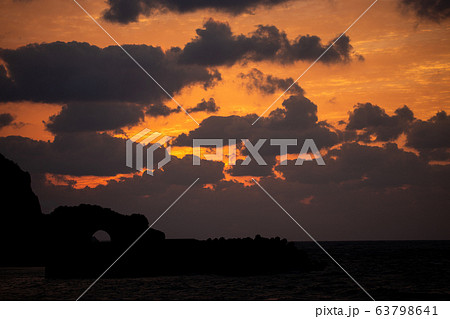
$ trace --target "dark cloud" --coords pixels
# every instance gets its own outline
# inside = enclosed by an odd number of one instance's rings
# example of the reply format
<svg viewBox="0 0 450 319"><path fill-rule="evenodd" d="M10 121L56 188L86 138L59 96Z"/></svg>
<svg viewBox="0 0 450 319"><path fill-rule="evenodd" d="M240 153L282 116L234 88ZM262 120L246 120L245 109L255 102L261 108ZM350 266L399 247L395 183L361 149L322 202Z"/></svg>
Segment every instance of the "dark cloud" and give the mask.
<svg viewBox="0 0 450 319"><path fill-rule="evenodd" d="M203 9L211 9L232 14L251 13L257 7L269 7L287 2L291 0L288 0L205 0L107 0L109 8L103 12L103 18L111 22L115 22L125 24L138 21L140 15L149 16L159 12L165 12L169 11L179 13L183 13L192 12Z"/></svg>
<svg viewBox="0 0 450 319"><path fill-rule="evenodd" d="M399 187L407 185L420 185L423 183L429 183L430 166L423 160L413 153L399 149L395 143L388 143L382 147L361 145L357 143L345 143L338 149L334 149L329 151L324 158L327 166L319 166L314 162L304 162L302 170L291 161L285 166L277 166L276 169L283 173L287 180L310 184L320 184L335 183L350 188L373 187L380 188Z"/></svg>
<svg viewBox="0 0 450 319"><path fill-rule="evenodd" d="M272 170L276 163L276 158L272 154L268 156L264 156L262 157L264 161L267 165L259 165L256 161L252 159L248 165L242 165L243 160L237 160L235 165L231 166L228 172L231 176L256 176L254 177L269 176L273 174Z"/></svg>
<svg viewBox="0 0 450 319"><path fill-rule="evenodd" d="M440 111L433 117L426 121L417 120L412 125L407 134L407 145L420 151L421 156L429 160L446 161L450 160L450 116L444 111Z"/></svg>
<svg viewBox="0 0 450 319"><path fill-rule="evenodd" d="M129 127L138 124L144 117L144 109L140 106L114 102L108 103L100 103L102 102L92 103L89 102L81 103L74 102L64 106L59 114L51 116L45 124L47 129L52 133L71 132L97 131L116 130L127 126Z"/></svg>
<svg viewBox="0 0 450 319"><path fill-rule="evenodd" d="M240 78L247 81L247 87L250 91L254 90L258 90L264 94L273 94L278 91L284 91L292 85L292 86L287 93L294 94L304 94L303 90L296 82L293 86L294 79L290 78L282 79L274 76L270 74L265 74L259 70L254 68L246 74L242 73L238 74Z"/></svg>
<svg viewBox="0 0 450 319"><path fill-rule="evenodd" d="M400 0L401 6L405 9L413 12L420 18L421 18L436 22L440 22L443 20L450 18L450 2L446 0Z"/></svg>
<svg viewBox="0 0 450 319"><path fill-rule="evenodd" d="M0 138L0 151L31 171L34 189L39 197L44 211L49 212L59 205L98 204L126 213L139 212L154 220L199 176L199 181L158 225L171 238L194 238L246 236L256 233L284 236L294 240L304 240L300 231L257 186L223 180L224 162L202 161L201 166L192 166L192 155L180 159L175 157L161 170L155 171L154 176L140 174L109 181L105 185L75 189L75 182L68 176L60 176L63 185L54 185L46 179L44 173L82 175L102 172L106 175L127 172L124 163L124 140L97 133L57 134L54 142L41 142L19 137ZM305 161L301 167L290 162L285 166L275 166L274 157L268 152L262 155L268 166L257 166L253 160L246 166L236 165L227 171L233 176L258 176L263 187L282 204L285 209L322 240L403 239L448 239L450 172L450 165L430 165L424 157L398 148L395 143L387 143L383 146L369 146L356 143L345 143L339 147L330 149L323 155L327 166L319 166L314 162ZM255 115L227 117L212 116L202 122L201 128L217 134L248 137L251 130L256 129L255 137L268 133L268 137L296 137L306 134L314 138L311 132L320 128L332 132L329 124L318 121L314 104L303 96L294 96L283 102L283 107L273 113L253 128L250 124ZM416 131L417 135L438 136L440 141L437 146L446 146L448 117L443 111L428 121L413 121L425 131ZM273 177L273 168L286 180ZM213 130L213 124L219 125Z"/></svg>
<svg viewBox="0 0 450 319"><path fill-rule="evenodd" d="M175 145L184 146L192 146L192 139L210 138L213 139L238 139L248 137L247 133L252 130L249 127L251 119L255 119L256 115L239 116L233 115L231 116L209 116L201 122L199 127L191 131L187 134L183 133L176 138Z"/></svg>
<svg viewBox="0 0 450 319"><path fill-rule="evenodd" d="M168 116L173 113L178 113L182 110L180 108L172 109L161 103L157 103L148 107L146 111L146 114L153 117L164 116ZM217 112L220 108L216 104L214 98L211 98L207 101L204 99L194 107L187 108L188 113L202 112L213 113Z"/></svg>
<svg viewBox="0 0 450 319"><path fill-rule="evenodd" d="M284 108L278 108L271 112L268 119L272 127L287 127L293 129L297 129L304 130L318 125L317 106L303 95L291 95L288 99L284 100L282 104Z"/></svg>
<svg viewBox="0 0 450 319"><path fill-rule="evenodd" d="M317 115L317 106L303 95L293 95L287 99L282 103L283 107L272 111L268 117L261 118L253 127L251 124L258 116L254 114L250 114L245 116L211 116L205 119L201 122L199 127L186 134L179 135L174 143L178 145L191 146L193 139L209 138L214 139L236 139L239 143L241 139L249 139L253 144L259 139L270 139L283 138L298 139L299 145L290 147L288 151L294 153L299 153L305 139L312 138L319 148L325 148L330 147L339 143L339 134L325 122L319 122ZM279 154L279 146L270 146L269 142L265 142L259 153L266 156Z"/></svg>
<svg viewBox="0 0 450 319"><path fill-rule="evenodd" d="M150 116L153 117L163 116L164 117L168 116L173 113L178 113L180 112L180 108L172 109L161 103L157 103L152 105L148 107L145 113Z"/></svg>
<svg viewBox="0 0 450 319"><path fill-rule="evenodd" d="M39 141L19 136L0 137L0 152L9 158L19 163L24 169L33 173L44 173L63 174L79 176L87 175L104 176L111 176L122 173L128 173L133 171L125 166L125 140L120 138L113 137L104 133L100 134L98 133L87 132L83 133L67 133L56 135L54 141Z"/></svg>
<svg viewBox="0 0 450 319"><path fill-rule="evenodd" d="M172 159L168 164L164 166L164 170L159 170L155 172L156 180L154 182L156 187L163 185L190 185L196 178L200 178L200 184L213 184L218 182L224 178L223 170L224 168L224 162L201 160L200 165L196 166L193 165L193 155L187 155L180 159L176 157L172 157Z"/></svg>
<svg viewBox="0 0 450 319"><path fill-rule="evenodd" d="M402 151L390 144L385 147L363 147L350 143L334 153L336 164L331 156L326 158L332 166L329 171L327 166L307 165L282 167L293 171L285 172L286 180L263 176L259 182L296 219L317 238L322 240L447 239L450 203L448 199L450 166L432 166L423 162L415 154ZM263 192L258 186L219 180L223 166L216 162L209 162L211 167L198 166L198 172L190 164L190 158L175 162L171 179L165 179L166 170L157 172L153 177L146 175L124 178L93 188L75 189L71 186L53 185L40 176L33 175L33 188L39 197L44 211L49 212L59 205L75 205L82 202L101 205L125 213L144 213L152 222L202 173L199 182L157 223L169 238L244 237L259 233L265 235L286 237L292 240L307 240L301 231ZM381 177L376 176L376 169L380 169ZM345 172L350 173L349 179L345 177ZM306 198L311 198L308 204L304 202ZM338 169L346 169L343 174Z"/></svg>
<svg viewBox="0 0 450 319"><path fill-rule="evenodd" d="M357 130L361 131L357 136L358 140L366 142L370 142L373 135L376 141L392 141L399 137L400 134L406 131L414 119L413 112L406 106L397 109L394 115L390 116L379 106L368 103L362 104L360 103L355 105L353 111L349 112L349 119L346 128L348 131Z"/></svg>
<svg viewBox="0 0 450 319"><path fill-rule="evenodd" d="M194 107L187 109L187 111L191 113L196 112L202 112L213 113L218 112L220 108L216 105L214 98L211 98L207 101L204 99Z"/></svg>
<svg viewBox="0 0 450 319"><path fill-rule="evenodd" d="M0 57L4 62L8 71L1 65L0 70L0 89L2 93L0 100L4 102L26 100L39 102L60 103L67 103L77 101L113 101L146 104L160 101L167 98L164 92L117 46L102 48L86 43L74 42L52 42L54 43L32 44L15 49L0 49ZM220 74L216 71L210 71L203 67L176 63L180 52L178 47L165 52L161 48L144 45L125 45L123 46L171 95L190 85L200 84L206 87L212 86L215 81L220 79Z"/></svg>
<svg viewBox="0 0 450 319"><path fill-rule="evenodd" d="M14 117L9 113L3 113L1 114L0 115L0 129L2 129L4 127L11 125L14 120Z"/></svg>
<svg viewBox="0 0 450 319"><path fill-rule="evenodd" d="M78 132L76 133L58 133L53 141L39 141L19 136L0 137L0 153L18 163L26 170L34 174L44 174L48 173L61 175L84 176L88 175L97 176L112 176L135 172L133 168L128 168L125 163L126 139L111 136L105 133L87 132ZM156 170L153 177L144 173L155 182L154 186L158 188L158 183L182 185L189 184L197 177L201 177L204 183L213 183L223 178L224 162L201 161L201 165L194 167L192 155L183 157L182 159L172 156L170 162L164 166L164 171ZM165 149L160 147L153 154L154 162L159 162L165 155ZM144 148L143 160L144 166L147 162L147 156ZM135 148L133 154L133 159L136 159Z"/></svg>
<svg viewBox="0 0 450 319"><path fill-rule="evenodd" d="M218 22L211 19L204 24L204 29L196 29L197 37L190 42L186 44L180 56L180 61L187 64L193 64L209 66L228 65L232 65L239 61L260 61L267 60L280 63L292 63L296 61L313 61L323 53L329 44L323 45L319 37L307 35L298 37L294 40L289 40L284 32L280 31L274 26L267 26L259 25L255 31L247 36L242 34L238 35L233 34L230 27L227 23ZM344 35L322 58L319 62L326 63L341 63L351 61L353 48L350 44L350 40L348 36Z"/></svg>
<svg viewBox="0 0 450 319"><path fill-rule="evenodd" d="M13 83L9 77L8 78L8 73L4 65L0 64L0 90L2 93L0 96L0 100L6 99L7 100L11 98L12 91L14 90Z"/></svg>
<svg viewBox="0 0 450 319"><path fill-rule="evenodd" d="M397 109L392 116L386 114L385 110L378 106L368 103L362 104L360 103L355 106L353 111L349 112L349 119L344 132L340 132L342 139L347 141L380 142L392 141L397 139L403 132L407 137L406 146L413 148L419 151L422 158L426 160L445 161L450 160L450 118L445 111L441 111L427 121L415 119L412 111L406 106Z"/></svg>

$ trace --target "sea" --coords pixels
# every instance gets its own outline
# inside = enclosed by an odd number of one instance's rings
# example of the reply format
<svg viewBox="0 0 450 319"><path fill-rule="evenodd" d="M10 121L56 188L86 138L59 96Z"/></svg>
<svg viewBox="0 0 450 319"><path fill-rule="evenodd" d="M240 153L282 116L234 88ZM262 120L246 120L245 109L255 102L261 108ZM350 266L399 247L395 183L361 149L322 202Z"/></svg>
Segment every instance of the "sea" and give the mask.
<svg viewBox="0 0 450 319"><path fill-rule="evenodd" d="M141 278L123 278L117 279L101 278L80 300L306 300L310 301L335 300L418 300L450 300L450 241L367 241L337 242L319 242L344 270L343 270L313 242L296 242L297 247L308 253L310 260L327 263L323 269L309 272L236 277L213 275L167 276ZM92 283L94 279L69 279L65 280L45 279L43 267L20 268L16 267L0 268L0 300L76 300Z"/></svg>

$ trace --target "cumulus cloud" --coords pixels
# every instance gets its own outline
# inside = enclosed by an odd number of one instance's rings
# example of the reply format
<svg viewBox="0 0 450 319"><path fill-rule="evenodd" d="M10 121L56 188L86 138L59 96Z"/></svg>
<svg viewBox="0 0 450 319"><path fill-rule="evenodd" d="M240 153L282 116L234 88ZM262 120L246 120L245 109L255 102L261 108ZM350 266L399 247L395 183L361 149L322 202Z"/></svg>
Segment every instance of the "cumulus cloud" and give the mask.
<svg viewBox="0 0 450 319"><path fill-rule="evenodd" d="M107 101L126 102L144 104L155 103L168 98L165 94L145 73L140 70L118 46L112 46L101 48L87 43L73 42L52 42L54 43L32 44L14 49L0 49L0 57L6 65L0 67L0 78L1 102L26 100L38 102L59 103L64 103L86 101ZM172 95L187 86L198 84L207 87L212 86L215 81L220 80L220 74L216 71L210 71L203 66L182 64L177 63L180 52L180 48L174 48L165 52L159 47L143 45L125 45L124 47L145 69L149 70L154 78Z"/></svg>
<svg viewBox="0 0 450 319"><path fill-rule="evenodd" d="M382 147L374 146L361 145L357 143L344 143L341 147L329 151L324 157L327 166L319 166L312 162L304 162L303 169L300 169L291 162L286 166L277 166L277 170L283 173L284 177L288 180L309 184L321 184L336 183L351 188L371 187L380 188L399 187L407 185L418 185L422 183L428 182L428 176L430 172L430 167L427 162L420 158L412 152L407 152L398 148L397 144L393 143L388 143Z"/></svg>
<svg viewBox="0 0 450 319"><path fill-rule="evenodd" d="M211 98L207 101L204 99L194 107L190 108L187 109L187 111L191 113L196 112L200 112L213 113L218 112L220 108L217 106L215 101L214 98Z"/></svg>
<svg viewBox="0 0 450 319"><path fill-rule="evenodd" d="M171 238L190 237L201 238L227 236L248 236L257 233L268 235L282 235L292 239L303 239L301 232L287 220L282 218L283 214L257 186L224 180L224 163L202 160L200 167L192 165L193 156L173 157L171 162L152 176L146 174L123 177L92 188L75 189L69 176L62 176L65 185L53 185L45 177L45 173L69 175L111 175L134 171L124 166L124 140L100 133L57 133L54 142L35 141L21 137L0 137L0 151L32 173L34 190L39 195L44 212L52 211L57 205L99 204L124 213L141 212L153 221L199 176L199 181L183 199L183 205L175 205L159 226ZM336 146L323 155L326 165L320 167L314 162L305 161L301 167L290 162L285 166L276 166L274 152L265 149L262 155L268 166L258 166L253 159L248 166L237 165L228 169L231 176L258 176L262 185L294 216L299 218L322 239L417 239L417 228L421 229L421 239L445 238L448 233L449 210L448 193L450 186L450 165L430 165L426 158L401 149L394 143L386 143L382 146L367 146L354 142ZM315 139L314 131L321 129L334 134L329 124L318 121L315 105L303 96L294 95L283 102L283 107L273 112L253 129L250 124L255 115L226 117L212 116L204 120L198 130L191 131L189 135L217 133L217 137L248 137L255 128L254 137L262 136L279 138L308 136ZM413 132L408 143L413 143L413 136L440 137L434 147L448 147L448 116L444 111L427 121L414 120L409 132ZM415 146L428 145L428 141L416 141ZM273 168L285 179L274 178ZM340 142L335 134L335 142Z"/></svg>
<svg viewBox="0 0 450 319"><path fill-rule="evenodd" d="M414 113L406 106L397 109L392 116L386 114L385 110L378 106L370 103L358 104L354 106L353 111L349 112L349 117L346 129L350 131L355 130L361 131L357 136L358 140L369 142L371 141L372 136L374 136L376 141L392 141L399 137L400 134L406 131L414 119Z"/></svg>
<svg viewBox="0 0 450 319"><path fill-rule="evenodd" d="M52 43L32 44L14 49L0 49L0 57L4 64L0 66L0 102L25 101L55 103L64 105L60 113L53 116L44 124L51 133L114 130L138 124L145 116L167 116L181 110L168 108L164 103L169 97L133 63L117 45L101 48L87 43L73 42L54 42ZM204 29L197 29L198 37L187 44L183 49L176 47L164 51L159 47L143 45L125 45L124 48L146 69L150 70L153 77L172 95L187 87L194 85L201 85L206 89L221 80L221 74L215 69L210 68L214 65L229 65L246 60L270 60L285 63L316 58L325 48L317 36L304 36L292 41L288 40L285 33L281 32L274 26L259 26L256 31L247 36L233 34L228 24L210 20L205 23ZM269 93L288 85L290 79L281 79L268 75L264 75L256 69L241 77L247 78L250 87ZM348 39L343 37L321 60L326 63L343 62L350 60L351 48ZM217 112L219 108L213 99L203 101L188 110L191 112ZM295 84L290 91L295 94L303 94L302 88Z"/></svg>
<svg viewBox="0 0 450 319"><path fill-rule="evenodd" d="M446 161L450 160L450 116L445 111L441 111L427 121L418 120L413 123L410 129L407 133L407 145L420 151L421 156L429 160Z"/></svg>
<svg viewBox="0 0 450 319"><path fill-rule="evenodd" d="M200 165L196 166L192 165L193 161L193 155L187 155L182 158L173 157L171 161L166 165L164 166L164 170L155 171L156 181L152 181L157 185L190 185L196 178L200 178L200 184L213 184L218 182L224 178L223 170L224 166L224 162L201 160Z"/></svg>
<svg viewBox="0 0 450 319"><path fill-rule="evenodd" d="M106 133L90 132L59 132L55 137L54 141L40 141L18 136L0 137L0 153L20 164L22 168L34 174L49 174L80 176L112 176L136 172L135 170L126 166L125 161L126 139L112 136ZM214 183L223 178L224 163L201 160L201 166L192 166L193 160L191 155L180 158L171 155L171 161L164 166L164 171L156 170L153 176L144 174L152 179L157 187L158 183L182 185L189 184L197 177L201 177L203 183ZM166 150L161 146L152 154L154 162L158 162L164 158ZM144 167L147 162L147 155L144 149L143 159ZM137 157L133 149L133 160Z"/></svg>
<svg viewBox="0 0 450 319"><path fill-rule="evenodd" d="M211 138L228 140L232 138L239 142L243 139L248 139L253 144L260 139L266 139L285 138L298 139L300 145L289 147L288 152L296 153L300 152L304 140L310 138L314 140L319 149L333 146L339 143L339 134L334 130L325 122L318 121L317 112L317 106L303 95L292 95L282 103L282 108L276 109L270 113L268 117L261 118L253 127L251 124L257 117L256 113L243 116L211 116L203 120L198 127L187 134L182 134L178 136L174 143L175 145L186 146L192 145L192 139ZM266 156L279 154L279 146L271 146L267 141L260 150L261 154Z"/></svg>
<svg viewBox="0 0 450 319"><path fill-rule="evenodd" d="M12 124L14 120L14 117L9 113L4 113L0 114L0 129L2 129L4 127L8 126Z"/></svg>
<svg viewBox="0 0 450 319"><path fill-rule="evenodd" d="M96 103L90 102L81 103L75 102L64 106L59 114L54 115L50 117L48 122L45 123L47 129L51 132L55 134L63 132L73 132L96 131L116 130L127 126L129 127L138 124L144 117L144 110L141 106L135 105L128 105L123 103L109 102L111 103L99 102Z"/></svg>
<svg viewBox="0 0 450 319"><path fill-rule="evenodd" d="M440 22L446 19L450 18L450 5L449 1L443 0L400 0L400 5L405 9L413 12L420 18L436 22Z"/></svg>
<svg viewBox="0 0 450 319"><path fill-rule="evenodd" d="M309 35L299 36L294 40L289 40L284 32L273 26L259 25L256 30L247 36L242 34L235 35L227 23L220 22L209 19L204 25L202 29L196 29L197 37L190 42L186 44L180 55L180 62L188 64L194 64L207 66L232 65L239 61L261 61L266 60L281 63L292 63L296 61L313 61L325 51L329 44L324 45L319 37ZM351 60L353 52L349 37L345 35L321 58L320 62L325 63L343 63Z"/></svg>
<svg viewBox="0 0 450 319"><path fill-rule="evenodd" d="M138 21L140 15L149 16L159 12L169 12L183 13L192 12L203 9L212 9L218 11L229 13L235 15L243 13L251 13L257 7L271 7L279 4L286 3L292 0L229 0L225 1L217 0L133 0L107 0L109 7L103 14L103 18L111 22L115 22L125 24Z"/></svg>
<svg viewBox="0 0 450 319"><path fill-rule="evenodd" d="M428 161L446 161L450 160L450 118L445 111L436 112L436 115L425 121L415 118L413 112L406 106L396 109L393 115L388 115L383 108L370 103L360 104L355 105L353 111L349 112L349 117L345 131L341 132L342 136L345 136L344 140L362 141L367 143L370 142L386 142L395 140L402 134L406 134L406 146L413 148L420 152L421 157Z"/></svg>
<svg viewBox="0 0 450 319"><path fill-rule="evenodd" d="M147 108L146 114L152 117L156 117L161 116L165 117L170 115L170 114L182 112L180 108L172 109L161 103L157 103L152 105ZM217 112L220 108L216 104L214 98L211 98L207 101L204 99L195 106L187 109L186 111L190 113L200 112L213 113Z"/></svg>
<svg viewBox="0 0 450 319"><path fill-rule="evenodd" d="M262 156L262 158L267 165L259 165L255 160L251 160L248 165L242 165L243 160L237 160L235 165L231 166L228 172L231 176L252 176L256 177L269 176L273 174L272 170L276 163L276 157L274 155Z"/></svg>
<svg viewBox="0 0 450 319"><path fill-rule="evenodd" d="M104 133L85 132L81 133L66 133L56 135L54 141L41 141L19 136L0 137L0 152L5 156L19 163L24 169L33 173L45 173L62 174L80 176L86 175L105 176L113 176L117 174L130 172L133 171L125 166L124 161L125 140L120 138L113 137Z"/></svg>
<svg viewBox="0 0 450 319"><path fill-rule="evenodd" d="M150 116L153 117L163 116L164 117L168 116L173 113L179 113L181 110L179 108L173 109L170 108L164 104L160 103L155 103L157 104L150 105L147 109L145 113Z"/></svg>
<svg viewBox="0 0 450 319"><path fill-rule="evenodd" d="M283 79L277 77L270 74L265 74L259 70L254 68L247 73L240 73L239 77L247 82L247 89L250 91L257 90L264 94L273 94L278 91L284 91L290 87L288 93L293 94L304 94L303 90L296 82L293 86L294 79L290 78Z"/></svg>

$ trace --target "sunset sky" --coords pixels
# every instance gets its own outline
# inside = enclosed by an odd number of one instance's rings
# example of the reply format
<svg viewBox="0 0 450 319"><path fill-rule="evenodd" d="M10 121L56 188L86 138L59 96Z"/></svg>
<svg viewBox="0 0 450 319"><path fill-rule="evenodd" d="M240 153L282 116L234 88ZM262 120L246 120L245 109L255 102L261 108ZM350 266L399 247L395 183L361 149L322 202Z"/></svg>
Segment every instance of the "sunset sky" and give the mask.
<svg viewBox="0 0 450 319"><path fill-rule="evenodd" d="M79 0L79 4L159 82L199 122L199 126L176 105L72 0L0 0L0 153L15 161L32 175L32 185L46 214L61 205L96 204L124 213L142 213L152 222L199 176L199 182L154 226L170 237L190 237L197 238L266 235L306 241L306 236L250 179L255 178L307 229L319 240L426 239L449 239L450 205L450 8L447 2L436 0L380 0L252 127L252 122L345 30L372 4L373 0L270 0L222 1L140 0ZM228 167L225 163L204 160L200 166L193 166L190 147L192 138L255 138L313 138L327 165L319 166L313 161L300 166L279 166L273 149L262 150L269 166ZM153 176L125 167L125 140L145 128L174 137L172 161Z"/></svg>

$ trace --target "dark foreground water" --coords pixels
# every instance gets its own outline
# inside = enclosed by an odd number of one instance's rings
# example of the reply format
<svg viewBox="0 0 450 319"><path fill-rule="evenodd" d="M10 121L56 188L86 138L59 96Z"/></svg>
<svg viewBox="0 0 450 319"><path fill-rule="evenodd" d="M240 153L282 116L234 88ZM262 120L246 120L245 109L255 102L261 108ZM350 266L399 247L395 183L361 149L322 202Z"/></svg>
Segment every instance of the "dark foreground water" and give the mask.
<svg viewBox="0 0 450 319"><path fill-rule="evenodd" d="M328 262L325 270L298 274L283 274L262 276L230 277L210 275L176 276L141 278L102 279L84 296L84 300L367 300L368 296L312 242L297 243L300 248L306 250L312 260ZM372 242L322 242L323 247L377 300L450 300L450 241L376 241ZM44 278L44 268L0 268L0 300L75 300L94 280L49 280Z"/></svg>

